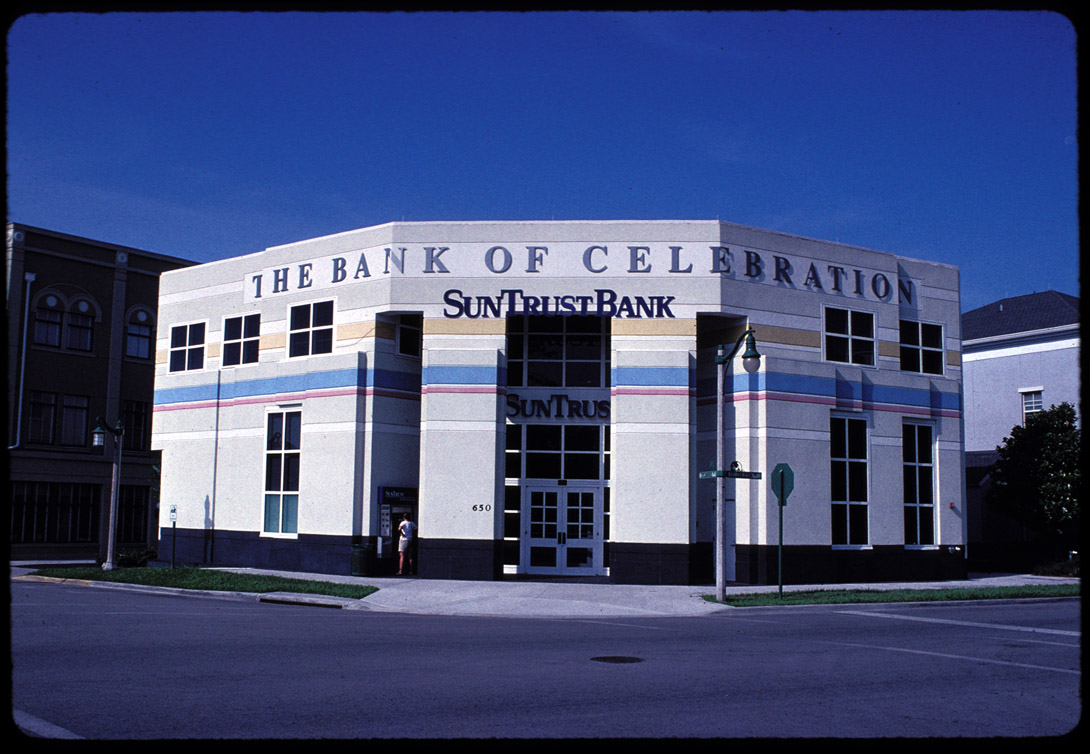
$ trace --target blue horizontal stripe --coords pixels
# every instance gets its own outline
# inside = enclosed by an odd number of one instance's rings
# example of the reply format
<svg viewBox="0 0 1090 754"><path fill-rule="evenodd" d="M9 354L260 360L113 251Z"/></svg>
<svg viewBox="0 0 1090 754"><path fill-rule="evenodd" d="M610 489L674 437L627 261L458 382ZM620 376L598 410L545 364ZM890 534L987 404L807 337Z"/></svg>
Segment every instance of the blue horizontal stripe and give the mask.
<svg viewBox="0 0 1090 754"><path fill-rule="evenodd" d="M779 373L760 372L756 375L734 374L728 378L727 393L732 394L755 391L820 397L844 401L900 405L938 410L961 410L961 398L958 392L945 392L935 389L880 385L824 377ZM699 382L698 396L715 396L716 380L706 379Z"/></svg>
<svg viewBox="0 0 1090 754"><path fill-rule="evenodd" d="M690 387L690 369L686 367L614 367L611 371L612 386L616 387L627 386L653 386Z"/></svg>
<svg viewBox="0 0 1090 754"><path fill-rule="evenodd" d="M417 374L390 370L371 370L351 368L237 381L225 382L220 385L218 399L225 401L242 398L350 387L367 387L389 389L411 392L419 392L421 383ZM201 385L156 390L154 396L155 405L167 405L175 403L213 401L217 399L217 386L214 382Z"/></svg>
<svg viewBox="0 0 1090 754"><path fill-rule="evenodd" d="M506 370L500 368L495 365L475 366L464 365L456 366L428 366L423 369L422 380L423 385L500 385L506 383Z"/></svg>

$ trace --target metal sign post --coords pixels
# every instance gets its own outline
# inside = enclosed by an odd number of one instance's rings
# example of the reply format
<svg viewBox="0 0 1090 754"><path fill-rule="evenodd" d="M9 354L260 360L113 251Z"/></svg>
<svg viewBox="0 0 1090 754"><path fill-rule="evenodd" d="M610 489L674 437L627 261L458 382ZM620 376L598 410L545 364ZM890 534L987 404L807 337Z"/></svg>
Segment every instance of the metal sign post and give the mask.
<svg viewBox="0 0 1090 754"><path fill-rule="evenodd" d="M171 565L172 570L175 566L176 535L177 505L173 503L170 507L170 520L172 524L172 542Z"/></svg>
<svg viewBox="0 0 1090 754"><path fill-rule="evenodd" d="M780 463L772 470L771 481L772 489L779 501L779 522L778 575L779 599L783 600L783 578L782 563L783 541L783 509L786 504L788 496L793 489L794 483L793 471L787 463Z"/></svg>

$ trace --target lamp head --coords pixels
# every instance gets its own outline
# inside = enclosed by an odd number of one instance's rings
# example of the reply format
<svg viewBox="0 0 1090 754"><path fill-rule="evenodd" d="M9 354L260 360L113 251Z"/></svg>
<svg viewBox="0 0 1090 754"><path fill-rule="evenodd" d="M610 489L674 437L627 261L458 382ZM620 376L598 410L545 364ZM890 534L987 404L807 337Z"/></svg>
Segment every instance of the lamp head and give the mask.
<svg viewBox="0 0 1090 754"><path fill-rule="evenodd" d="M760 368L761 356L755 347L755 339L753 333L749 332L746 336L745 346L745 350L742 356L743 366L746 372L751 374L756 372Z"/></svg>

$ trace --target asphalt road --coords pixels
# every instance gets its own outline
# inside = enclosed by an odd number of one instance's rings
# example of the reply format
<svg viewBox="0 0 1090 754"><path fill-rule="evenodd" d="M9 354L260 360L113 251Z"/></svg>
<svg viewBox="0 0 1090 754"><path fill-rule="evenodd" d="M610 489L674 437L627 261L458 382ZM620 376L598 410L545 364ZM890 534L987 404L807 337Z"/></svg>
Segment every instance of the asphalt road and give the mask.
<svg viewBox="0 0 1090 754"><path fill-rule="evenodd" d="M1079 599L929 604L750 608L690 618L531 619L430 616L141 593L70 585L12 581L12 715L26 735L99 739L236 739L718 737L1011 737L1067 734L1081 719Z"/></svg>

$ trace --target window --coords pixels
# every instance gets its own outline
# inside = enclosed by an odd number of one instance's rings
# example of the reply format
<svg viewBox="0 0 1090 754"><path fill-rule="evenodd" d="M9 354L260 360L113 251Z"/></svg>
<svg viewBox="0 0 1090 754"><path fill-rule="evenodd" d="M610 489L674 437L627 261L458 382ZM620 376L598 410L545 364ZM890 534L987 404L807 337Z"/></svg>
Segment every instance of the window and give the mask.
<svg viewBox="0 0 1090 754"><path fill-rule="evenodd" d="M169 370L173 372L203 369L205 334L205 323L194 324L175 326L171 328L171 337L169 361Z"/></svg>
<svg viewBox="0 0 1090 754"><path fill-rule="evenodd" d="M399 317L397 331L397 351L399 355L415 358L420 358L422 354L422 315L416 314L404 314Z"/></svg>
<svg viewBox="0 0 1090 754"><path fill-rule="evenodd" d="M52 444L54 440L54 432L57 395L51 392L31 391L30 396L28 424L28 442Z"/></svg>
<svg viewBox="0 0 1090 754"><path fill-rule="evenodd" d="M11 483L10 512L11 529L10 540L12 544L49 543L65 544L74 543L92 543L97 541L97 517L100 506L100 496L101 484L83 483L56 483L16 481Z"/></svg>
<svg viewBox="0 0 1090 754"><path fill-rule="evenodd" d="M148 539L149 486L119 485L118 496L116 531L116 538L118 543L132 545L145 543Z"/></svg>
<svg viewBox="0 0 1090 754"><path fill-rule="evenodd" d="M122 418L124 434L122 440L124 450L145 451L150 449L150 438L148 416L148 404L140 401L124 400L122 408Z"/></svg>
<svg viewBox="0 0 1090 754"><path fill-rule="evenodd" d="M932 439L933 433L931 425L904 423L903 428L904 524L906 545L934 545L934 463Z"/></svg>
<svg viewBox="0 0 1090 754"><path fill-rule="evenodd" d="M228 318L224 322L223 349L223 366L231 366L258 362L260 314L253 314Z"/></svg>
<svg viewBox="0 0 1090 754"><path fill-rule="evenodd" d="M150 359L152 355L153 331L152 324L153 320L150 314L144 310L138 310L131 315L127 324L125 353L126 357L141 359Z"/></svg>
<svg viewBox="0 0 1090 754"><path fill-rule="evenodd" d="M333 301L327 301L290 307L289 357L295 357L332 352L333 332Z"/></svg>
<svg viewBox="0 0 1090 754"><path fill-rule="evenodd" d="M610 371L609 318L574 316L569 317L525 316L508 318L507 352L508 386L579 387L609 387Z"/></svg>
<svg viewBox="0 0 1090 754"><path fill-rule="evenodd" d="M89 407L89 399L85 396L66 395L63 399L62 406L60 444L68 446L87 446L87 438Z"/></svg>
<svg viewBox="0 0 1090 754"><path fill-rule="evenodd" d="M833 308L825 308L825 360L871 366L875 366L875 330L873 313Z"/></svg>
<svg viewBox="0 0 1090 754"><path fill-rule="evenodd" d="M93 346L93 331L94 319L93 315L76 312L68 312L67 320L66 347L71 350L90 352ZM86 302L80 302L80 306L88 306Z"/></svg>
<svg viewBox="0 0 1090 754"><path fill-rule="evenodd" d="M267 420L264 512L263 531L267 533L297 533L297 519L300 470L301 413L297 411L268 413Z"/></svg>
<svg viewBox="0 0 1090 754"><path fill-rule="evenodd" d="M1023 422L1024 426L1033 414L1043 411L1043 403L1042 390L1039 389L1035 390L1027 390L1021 391Z"/></svg>
<svg viewBox="0 0 1090 754"><path fill-rule="evenodd" d="M868 543L868 461L866 420L832 416L830 426L832 537L832 545L864 545Z"/></svg>
<svg viewBox="0 0 1090 754"><path fill-rule="evenodd" d="M60 347L61 343L62 314L60 310L48 308L39 308L35 313L35 319L33 335L33 342L37 345ZM55 297L48 297L47 301L51 299L56 302Z"/></svg>
<svg viewBox="0 0 1090 754"><path fill-rule="evenodd" d="M610 433L608 425L587 424L583 425L529 425L508 424L506 428L505 477L511 478L590 480L608 480L610 475Z"/></svg>
<svg viewBox="0 0 1090 754"><path fill-rule="evenodd" d="M900 320L900 370L905 371L942 375L943 371L944 354L942 326L906 320Z"/></svg>

